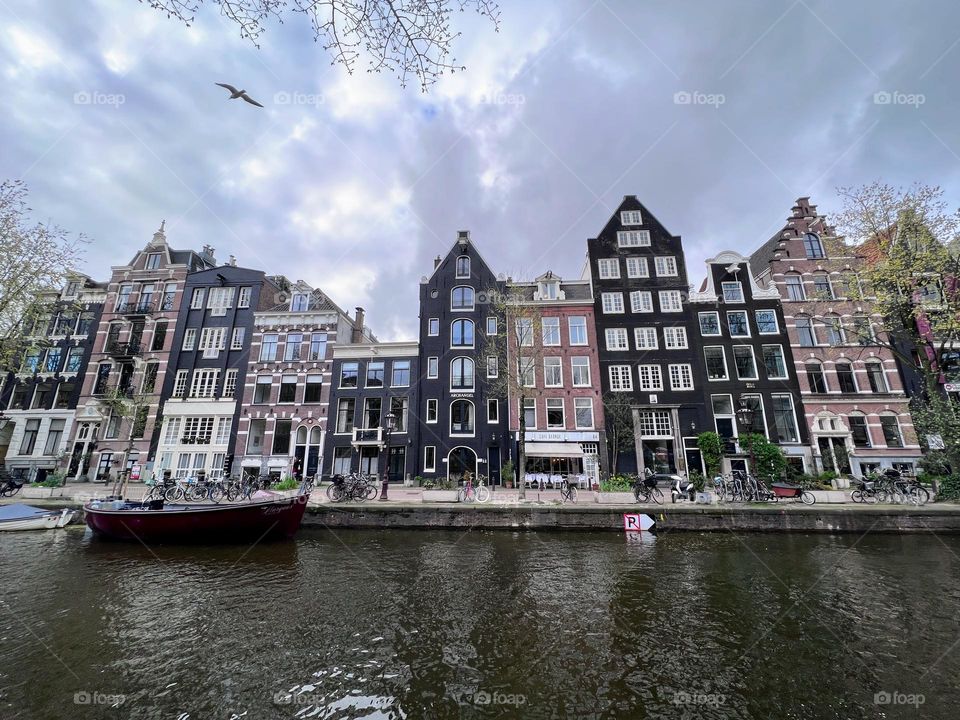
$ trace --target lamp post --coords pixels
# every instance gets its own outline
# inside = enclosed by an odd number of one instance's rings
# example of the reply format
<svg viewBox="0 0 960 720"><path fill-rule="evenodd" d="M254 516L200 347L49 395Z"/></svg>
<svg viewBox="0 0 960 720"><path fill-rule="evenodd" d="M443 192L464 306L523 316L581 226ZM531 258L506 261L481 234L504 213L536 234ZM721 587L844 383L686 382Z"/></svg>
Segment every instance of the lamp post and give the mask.
<svg viewBox="0 0 960 720"><path fill-rule="evenodd" d="M746 433L752 429L755 416L755 410L748 405L745 398L741 398L738 410L736 412L737 418ZM750 461L751 469L755 474L757 470L755 463L752 442L750 445Z"/></svg>
<svg viewBox="0 0 960 720"><path fill-rule="evenodd" d="M388 501L389 467L390 458L389 453L391 434L395 427L396 420L396 416L393 412L389 412L385 417L385 427L386 433L385 435L384 446L386 450L386 460L383 464L383 475L381 491L379 501Z"/></svg>

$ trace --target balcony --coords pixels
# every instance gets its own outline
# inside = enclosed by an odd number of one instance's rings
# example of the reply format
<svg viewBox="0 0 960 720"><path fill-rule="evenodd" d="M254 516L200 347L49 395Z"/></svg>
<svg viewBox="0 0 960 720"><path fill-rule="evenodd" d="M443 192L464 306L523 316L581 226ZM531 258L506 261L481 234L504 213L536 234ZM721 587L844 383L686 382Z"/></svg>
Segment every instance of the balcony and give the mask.
<svg viewBox="0 0 960 720"><path fill-rule="evenodd" d="M130 301L118 304L115 312L129 316L138 316L147 315L157 311L158 307L158 303L152 299L146 300Z"/></svg>
<svg viewBox="0 0 960 720"><path fill-rule="evenodd" d="M131 358L135 356L139 356L141 352L141 347L139 343L131 342L108 342L106 349L106 353L111 356L117 358Z"/></svg>
<svg viewBox="0 0 960 720"><path fill-rule="evenodd" d="M379 427L375 428L354 428L353 433L352 445L357 446L373 446L382 444L382 428Z"/></svg>

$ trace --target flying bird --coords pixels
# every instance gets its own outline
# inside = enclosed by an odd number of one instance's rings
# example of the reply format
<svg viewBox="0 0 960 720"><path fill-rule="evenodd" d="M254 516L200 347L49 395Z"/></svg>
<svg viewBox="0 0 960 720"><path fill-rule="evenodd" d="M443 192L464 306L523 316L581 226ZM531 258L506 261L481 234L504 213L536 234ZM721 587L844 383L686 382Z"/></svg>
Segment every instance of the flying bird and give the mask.
<svg viewBox="0 0 960 720"><path fill-rule="evenodd" d="M247 102L258 107L265 107L258 102L254 100L247 94L245 90L238 90L231 85L223 83L215 83L215 84L228 90L231 92L230 99L234 99L241 98Z"/></svg>

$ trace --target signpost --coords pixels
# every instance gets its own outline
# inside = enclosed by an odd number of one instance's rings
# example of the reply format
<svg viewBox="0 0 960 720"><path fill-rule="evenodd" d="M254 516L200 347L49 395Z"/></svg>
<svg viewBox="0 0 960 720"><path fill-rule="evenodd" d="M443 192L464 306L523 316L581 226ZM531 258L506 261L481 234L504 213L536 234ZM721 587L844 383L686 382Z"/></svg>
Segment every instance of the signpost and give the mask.
<svg viewBox="0 0 960 720"><path fill-rule="evenodd" d="M655 522L649 515L636 513L623 513L624 528L625 532L635 532L648 531L654 526Z"/></svg>

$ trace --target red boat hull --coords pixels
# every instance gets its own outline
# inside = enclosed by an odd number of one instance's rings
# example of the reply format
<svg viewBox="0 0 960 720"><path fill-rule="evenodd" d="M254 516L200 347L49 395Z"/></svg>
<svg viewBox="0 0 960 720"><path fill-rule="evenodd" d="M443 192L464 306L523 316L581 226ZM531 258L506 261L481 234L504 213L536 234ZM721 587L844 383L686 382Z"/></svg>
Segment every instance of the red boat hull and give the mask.
<svg viewBox="0 0 960 720"><path fill-rule="evenodd" d="M87 525L100 536L125 541L184 543L203 542L244 542L293 537L299 528L306 508L307 494L270 501L217 505L171 505L158 510L143 509L132 504L120 509L113 509L105 503L88 503L84 508Z"/></svg>

